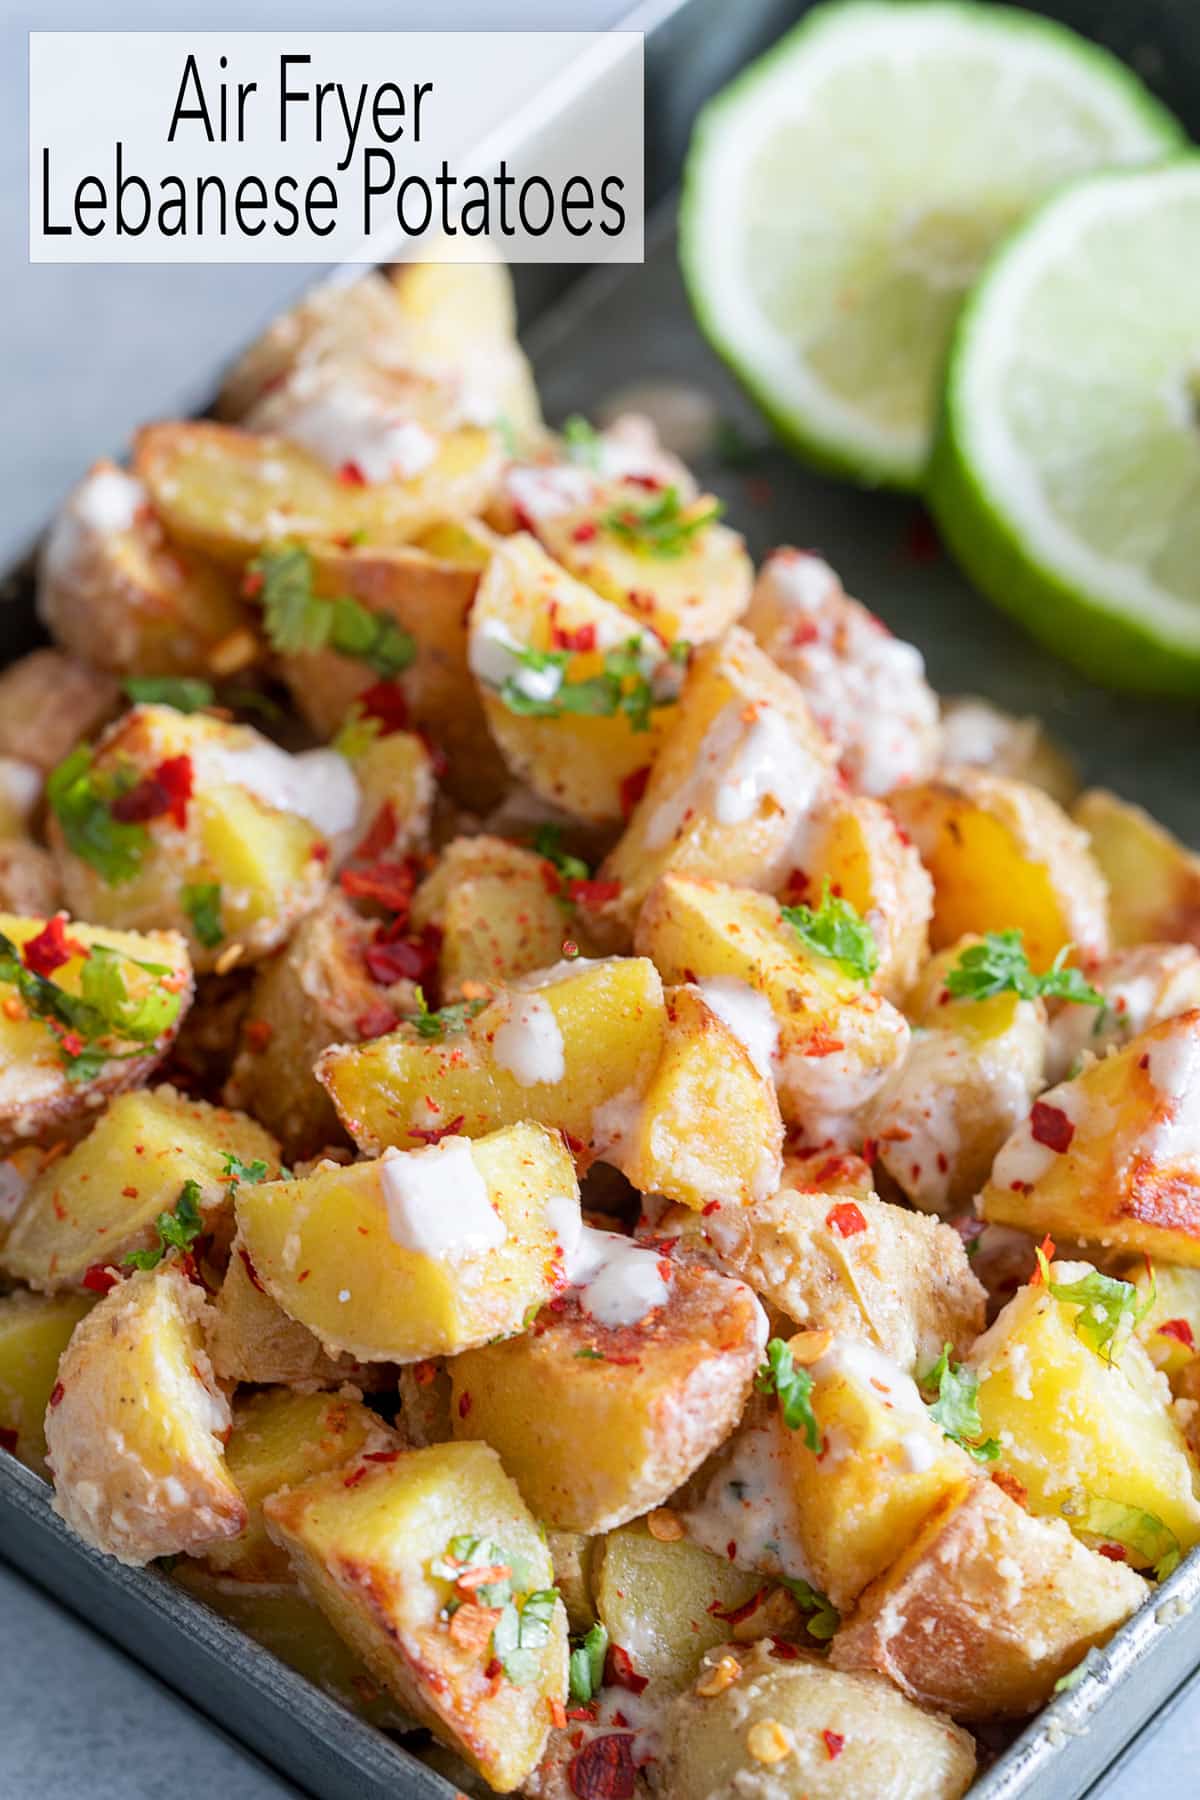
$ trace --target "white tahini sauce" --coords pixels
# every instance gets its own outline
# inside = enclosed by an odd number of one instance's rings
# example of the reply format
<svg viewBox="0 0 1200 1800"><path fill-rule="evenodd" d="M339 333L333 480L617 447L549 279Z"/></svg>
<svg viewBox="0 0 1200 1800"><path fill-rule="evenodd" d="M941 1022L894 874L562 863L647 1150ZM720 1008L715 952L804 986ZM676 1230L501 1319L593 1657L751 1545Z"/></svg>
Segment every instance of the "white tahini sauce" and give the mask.
<svg viewBox="0 0 1200 1800"><path fill-rule="evenodd" d="M648 851L665 847L699 813L723 825L735 825L752 817L763 799L770 798L793 826L811 807L829 781L827 765L800 740L777 710L765 704L750 707L742 700L730 700L715 717L701 741L691 773L651 812L644 837Z"/></svg>
<svg viewBox="0 0 1200 1800"><path fill-rule="evenodd" d="M747 1426L733 1439L732 1450L696 1506L685 1514L690 1537L704 1548L737 1566L811 1581L798 1528L796 1504L776 1425Z"/></svg>
<svg viewBox="0 0 1200 1800"><path fill-rule="evenodd" d="M928 1416L914 1380L867 1340L846 1336L838 1336L811 1370L815 1381L842 1378L870 1387L875 1397L892 1410L925 1422Z"/></svg>
<svg viewBox="0 0 1200 1800"><path fill-rule="evenodd" d="M767 997L736 977L714 976L700 981L696 984L706 1003L745 1048L759 1073L769 1079L779 1043L779 1023Z"/></svg>
<svg viewBox="0 0 1200 1800"><path fill-rule="evenodd" d="M598 1230L584 1226L566 1263L567 1280L577 1292L581 1309L599 1324L610 1328L635 1325L669 1298L669 1282L663 1271L661 1257L654 1251L640 1247L619 1233Z"/></svg>
<svg viewBox="0 0 1200 1800"><path fill-rule="evenodd" d="M1105 997L1104 1008L1080 1004L1063 1005L1053 1016L1048 1029L1046 1070L1049 1082L1065 1080L1087 1054L1098 1057L1152 1026L1200 1004L1200 953L1190 944L1147 944L1118 951L1088 973L1089 982Z"/></svg>
<svg viewBox="0 0 1200 1800"><path fill-rule="evenodd" d="M596 492L596 479L586 468L565 463L557 465L519 465L510 468L504 478L507 494L517 512L532 525L590 505Z"/></svg>
<svg viewBox="0 0 1200 1800"><path fill-rule="evenodd" d="M1168 1164L1200 1157L1200 1035L1194 1025L1179 1024L1150 1043L1147 1050L1149 1078L1166 1110L1166 1118L1156 1127L1154 1149L1155 1159Z"/></svg>
<svg viewBox="0 0 1200 1800"><path fill-rule="evenodd" d="M523 994L515 993L510 996L511 1014L495 1032L492 1045L494 1061L524 1087L562 1081L565 1070L563 1037L555 1014L548 1002L535 993Z"/></svg>
<svg viewBox="0 0 1200 1800"><path fill-rule="evenodd" d="M292 755L262 737L258 741L235 749L218 745L206 750L203 757L215 779L244 787L269 806L304 817L319 831L331 838L352 830L357 821L362 796L348 760L333 749L323 748Z"/></svg>
<svg viewBox="0 0 1200 1800"><path fill-rule="evenodd" d="M113 465L100 463L88 473L68 497L55 518L42 552L42 572L51 579L66 578L82 557L92 554L96 540L130 530L135 523L139 512L150 505L148 492L139 480Z"/></svg>
<svg viewBox="0 0 1200 1800"><path fill-rule="evenodd" d="M506 1228L489 1200L486 1184L474 1162L469 1139L449 1137L434 1145L407 1153L390 1149L380 1158L380 1179L390 1235L399 1248L447 1262L498 1247L506 1241Z"/></svg>
<svg viewBox="0 0 1200 1800"><path fill-rule="evenodd" d="M348 381L342 369L332 378L298 380L272 398L271 426L292 442L310 451L336 473L351 465L368 483L413 479L435 460L439 446L436 437L415 419L393 406L384 396Z"/></svg>

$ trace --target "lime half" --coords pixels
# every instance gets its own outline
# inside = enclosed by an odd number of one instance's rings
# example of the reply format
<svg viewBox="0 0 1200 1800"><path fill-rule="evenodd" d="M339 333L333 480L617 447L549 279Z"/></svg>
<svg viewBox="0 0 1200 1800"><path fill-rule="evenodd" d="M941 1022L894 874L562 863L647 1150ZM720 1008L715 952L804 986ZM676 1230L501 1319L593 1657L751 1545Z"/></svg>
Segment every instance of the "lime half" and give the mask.
<svg viewBox="0 0 1200 1800"><path fill-rule="evenodd" d="M1090 177L1052 199L996 255L961 315L950 354L943 421L930 470L929 498L943 534L976 584L1084 672L1113 685L1187 694L1200 693L1200 155L1152 169Z"/></svg>
<svg viewBox="0 0 1200 1800"><path fill-rule="evenodd" d="M785 441L822 464L870 481L916 486L926 465L945 347L963 296L994 244L1062 180L1108 166L1149 162L1181 147L1180 128L1121 63L1063 27L1007 7L914 0L842 0L818 8L702 111L687 158L681 221L681 256L691 297L703 330L757 399Z"/></svg>

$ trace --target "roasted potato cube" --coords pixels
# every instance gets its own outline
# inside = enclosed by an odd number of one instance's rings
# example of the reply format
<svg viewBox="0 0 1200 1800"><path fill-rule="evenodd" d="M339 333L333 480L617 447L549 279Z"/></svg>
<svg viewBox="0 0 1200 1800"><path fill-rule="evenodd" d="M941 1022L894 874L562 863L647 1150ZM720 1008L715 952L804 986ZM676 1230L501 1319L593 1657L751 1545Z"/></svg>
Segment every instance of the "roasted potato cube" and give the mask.
<svg viewBox="0 0 1200 1800"><path fill-rule="evenodd" d="M975 1747L970 1736L943 1717L920 1710L877 1675L837 1672L816 1657L780 1660L765 1642L750 1649L734 1644L709 1651L696 1690L675 1700L667 1718L661 1771L673 1800L724 1800L735 1795L771 1792L772 1800L943 1800L960 1800L975 1773ZM724 1687L725 1657L731 1657L734 1679Z"/></svg>
<svg viewBox="0 0 1200 1800"><path fill-rule="evenodd" d="M237 1053L224 1095L230 1105L249 1107L278 1136L287 1160L295 1161L345 1140L331 1102L313 1074L314 1063L327 1045L356 1043L414 1007L415 987L408 979L378 983L371 974L368 956L376 936L376 923L357 914L345 899L336 894L328 896L300 925L285 949L258 969L242 1025Z"/></svg>
<svg viewBox="0 0 1200 1800"><path fill-rule="evenodd" d="M0 910L19 914L48 916L54 912L62 897L57 868L52 856L38 844L25 838L0 839Z"/></svg>
<svg viewBox="0 0 1200 1800"><path fill-rule="evenodd" d="M863 795L839 794L817 812L803 836L803 868L791 868L779 893L782 899L818 905L827 882L832 892L849 902L871 927L879 957L871 985L900 1005L928 952L928 928L933 906L933 886L914 846L906 840L891 814L879 801Z"/></svg>
<svg viewBox="0 0 1200 1800"><path fill-rule="evenodd" d="M1079 1003L1058 1003L1052 1010L1047 1038L1046 1078L1053 1084L1070 1078L1084 1067L1086 1057L1102 1057L1153 1025L1200 1006L1200 951L1192 944L1143 944L1119 950L1087 971L1089 984L1103 996L1103 1007Z"/></svg>
<svg viewBox="0 0 1200 1800"><path fill-rule="evenodd" d="M318 1061L317 1074L358 1146L371 1154L391 1143L405 1148L448 1129L473 1138L531 1116L566 1133L579 1156L605 1155L629 1123L659 1060L667 1020L661 983L652 963L643 958L613 958L597 962L565 963L517 983L468 1020L463 1029L402 1026L397 1032L357 1047L331 1048Z"/></svg>
<svg viewBox="0 0 1200 1800"><path fill-rule="evenodd" d="M553 1567L542 1536L493 1450L482 1444L446 1444L398 1454L394 1462L359 1462L349 1476L338 1470L322 1474L265 1502L269 1534L288 1551L303 1585L375 1674L434 1734L464 1755L497 1791L506 1792L521 1784L543 1752L553 1708L566 1698L567 1620L553 1588ZM502 1665L498 1681L489 1672L497 1659ZM484 1601L511 1595L495 1607Z"/></svg>
<svg viewBox="0 0 1200 1800"><path fill-rule="evenodd" d="M291 1570L286 1553L267 1536L261 1505L271 1495L325 1471L339 1469L363 1454L394 1450L401 1441L367 1407L344 1395L290 1393L273 1389L249 1395L235 1404L232 1431L226 1446L226 1465L247 1506L247 1524L238 1536L210 1545L203 1554L208 1568L244 1581L287 1582Z"/></svg>
<svg viewBox="0 0 1200 1800"><path fill-rule="evenodd" d="M25 840L31 830L41 799L43 786L42 771L32 762L0 754L0 841Z"/></svg>
<svg viewBox="0 0 1200 1800"><path fill-rule="evenodd" d="M584 820L618 823L623 815L623 796L631 779L655 757L670 716L678 672L660 641L591 589L572 579L529 535L521 533L499 543L482 576L469 622L469 658L492 737L511 773L545 799ZM627 656L634 645L638 672L621 678L622 701L602 688L611 657Z"/></svg>
<svg viewBox="0 0 1200 1800"><path fill-rule="evenodd" d="M55 649L37 649L0 670L0 755L26 763L48 775L81 738L88 737L110 718L120 703L119 688L112 676Z"/></svg>
<svg viewBox="0 0 1200 1800"><path fill-rule="evenodd" d="M1194 1010L1158 1024L1072 1079L1046 1091L999 1152L980 1201L985 1219L1039 1236L1048 1232L1061 1241L1095 1242L1200 1267L1200 1162L1191 1117L1200 1100L1200 1011Z"/></svg>
<svg viewBox="0 0 1200 1800"><path fill-rule="evenodd" d="M591 1533L613 1528L662 1503L732 1430L749 1390L764 1341L764 1315L746 1286L702 1268L675 1268L650 1250L636 1248L618 1234L588 1232L585 1254L597 1272L543 1314L526 1334L454 1357L450 1365L453 1387L452 1420L456 1437L485 1440L497 1449L534 1512L556 1528Z"/></svg>
<svg viewBox="0 0 1200 1800"><path fill-rule="evenodd" d="M139 1566L168 1553L198 1554L215 1541L236 1536L247 1524L247 1507L225 1464L222 1441L231 1419L228 1403L213 1379L204 1341L208 1310L203 1291L170 1262L133 1275L101 1299L76 1329L63 1356L45 1419L46 1441L55 1484L55 1510L82 1539L127 1564Z"/></svg>
<svg viewBox="0 0 1200 1800"><path fill-rule="evenodd" d="M737 1568L682 1536L665 1540L653 1535L642 1520L609 1533L596 1543L593 1580L597 1614L608 1631L610 1642L625 1651L638 1675L679 1687L693 1678L705 1651L727 1638L730 1616L746 1606L764 1586L757 1574ZM670 1513L672 1530L677 1516Z"/></svg>
<svg viewBox="0 0 1200 1800"><path fill-rule="evenodd" d="M38 612L44 625L64 649L105 670L134 675L203 675L225 671L220 653L237 633L247 638L247 653L239 668L257 659L252 616L240 602L232 575L196 553L170 544L153 512L148 492L140 481L105 460L95 464L63 504L44 544L39 565Z"/></svg>
<svg viewBox="0 0 1200 1800"><path fill-rule="evenodd" d="M968 765L1027 783L1046 791L1059 805L1068 808L1079 791L1079 776L1074 764L1036 718L1011 715L979 696L960 696L943 701L941 719L941 764L949 769Z"/></svg>
<svg viewBox="0 0 1200 1800"><path fill-rule="evenodd" d="M650 893L637 924L635 948L652 959L666 982L695 981L707 993L714 981L742 987L743 1035L753 1022L770 1058L784 1121L801 1128L810 1145L860 1135L865 1109L907 1047L910 1030L899 1011L828 957L808 948L783 915L779 903L767 895L717 882L670 874Z"/></svg>
<svg viewBox="0 0 1200 1800"><path fill-rule="evenodd" d="M1086 836L1044 791L1021 782L964 768L892 794L890 807L915 844L933 880L935 898L930 940L935 950L954 944L965 935L1007 929L1020 929L1031 966L1042 971L1069 945L1083 961L1103 956L1108 948L1107 883L1088 851Z"/></svg>
<svg viewBox="0 0 1200 1800"><path fill-rule="evenodd" d="M221 1286L215 1295L208 1334L209 1350L215 1371L222 1381L280 1385L310 1389L352 1383L364 1390L394 1386L396 1372L387 1364L364 1364L351 1357L329 1357L313 1334L287 1315L266 1292L243 1245L231 1257Z"/></svg>
<svg viewBox="0 0 1200 1800"><path fill-rule="evenodd" d="M433 453L429 461L408 479L363 481L341 475L308 450L279 436L261 436L206 421L156 424L141 429L135 440L134 473L148 489L152 505L172 537L223 562L239 563L281 539L336 543L363 531L374 545L404 543L443 517L477 511L498 473L501 454L491 432L469 427L435 439L418 427Z"/></svg>
<svg viewBox="0 0 1200 1800"><path fill-rule="evenodd" d="M1200 945L1200 859L1142 808L1099 788L1083 792L1072 809L1072 819L1087 834L1092 857L1108 882L1110 928L1113 943L1117 948L1151 942L1185 942Z"/></svg>
<svg viewBox="0 0 1200 1800"><path fill-rule="evenodd" d="M776 889L792 871L798 826L832 791L831 753L799 690L759 649L747 633L735 626L717 643L706 647L695 658L643 793L622 836L601 869L602 878L621 881L621 891L611 909L631 927L646 896L662 874L708 877L765 889Z"/></svg>
<svg viewBox="0 0 1200 1800"><path fill-rule="evenodd" d="M81 747L53 774L48 789L52 810L50 833L69 906L83 917L127 929L176 929L186 937L196 971L206 972L224 961L235 944L252 961L277 947L326 891L330 842L355 826L361 799L348 761L328 749L291 757L253 729L156 705L135 707L103 735L93 754Z"/></svg>
<svg viewBox="0 0 1200 1800"><path fill-rule="evenodd" d="M0 981L0 1150L28 1141L79 1135L106 1099L146 1080L170 1049L192 999L193 983L184 943L174 932L139 934L65 923L65 914L49 920L0 914L0 933L27 958L52 971L44 987L28 983L22 994L14 981Z"/></svg>
<svg viewBox="0 0 1200 1800"><path fill-rule="evenodd" d="M521 1329L524 1317L563 1285L560 1237L579 1216L572 1158L559 1136L536 1124L522 1124L475 1141L450 1136L419 1151L388 1151L378 1160L344 1168L327 1163L299 1181L239 1187L237 1208L240 1237L261 1283L287 1313L314 1333L329 1353L346 1352L362 1360L414 1361L457 1351Z"/></svg>
<svg viewBox="0 0 1200 1800"><path fill-rule="evenodd" d="M456 837L442 852L436 866L416 894L411 915L416 930L434 924L442 934L439 952L439 986L445 1000L458 1000L467 986L497 988L533 971L552 966L561 955L564 939L580 937L573 909L559 885L557 870L540 855L495 836Z"/></svg>
<svg viewBox="0 0 1200 1800"><path fill-rule="evenodd" d="M517 310L511 272L500 259L468 264L437 260L438 239L432 240L433 261L406 261L392 266L389 275L402 318L408 355L415 367L443 375L451 369L459 381L466 415L506 421L519 442L538 438L542 430L540 408L530 367L516 340Z"/></svg>
<svg viewBox="0 0 1200 1800"><path fill-rule="evenodd" d="M555 1572L555 1582L565 1606L571 1631L585 1632L597 1621L592 1589L596 1553L601 1541L578 1533L561 1531L551 1528L545 1533Z"/></svg>
<svg viewBox="0 0 1200 1800"><path fill-rule="evenodd" d="M19 1291L0 1299L0 1447L48 1479L44 1422L48 1402L57 1378L59 1361L77 1324L94 1305L94 1296L68 1294L44 1296Z"/></svg>
<svg viewBox="0 0 1200 1800"><path fill-rule="evenodd" d="M834 1638L831 1661L837 1670L878 1670L918 1704L939 1708L964 1721L1019 1717L1036 1710L1050 1697L1056 1680L1076 1666L1091 1646L1103 1644L1146 1598L1147 1585L1132 1569L1100 1556L1075 1540L1062 1520L1033 1518L992 1481L973 1483L961 1503L950 1497L886 1572L862 1595L856 1612Z"/></svg>
<svg viewBox="0 0 1200 1800"><path fill-rule="evenodd" d="M662 1055L636 1117L609 1156L635 1188L701 1210L716 1200L748 1207L771 1196L781 1179L783 1128L768 1059L759 1064L722 1014L727 1000L718 981L703 988L680 986L667 992L667 1029Z"/></svg>
<svg viewBox="0 0 1200 1800"><path fill-rule="evenodd" d="M1161 1370L1174 1384L1180 1373L1195 1359L1200 1342L1200 1269L1174 1266L1137 1258L1120 1267L1121 1276L1132 1284L1138 1293L1136 1334L1156 1369Z"/></svg>
<svg viewBox="0 0 1200 1800"><path fill-rule="evenodd" d="M343 752L350 764L360 791L359 821L351 847L350 856L396 859L424 847L430 834L436 791L433 755L419 736L407 731L387 731L370 737L359 746L343 741Z"/></svg>
<svg viewBox="0 0 1200 1800"><path fill-rule="evenodd" d="M1200 1540L1200 1510L1183 1436L1170 1408L1170 1391L1135 1336L1123 1341L1119 1318L1103 1311L1102 1279L1089 1263L1054 1262L1049 1289L1041 1280L1021 1288L974 1347L968 1362L979 1378L978 1405L984 1434L1000 1443L1003 1469L1018 1479L1033 1513L1063 1517L1085 1541L1119 1544L1125 1560L1142 1567L1160 1561L1174 1542L1185 1551ZM1149 1514L1158 1532L1135 1522Z"/></svg>

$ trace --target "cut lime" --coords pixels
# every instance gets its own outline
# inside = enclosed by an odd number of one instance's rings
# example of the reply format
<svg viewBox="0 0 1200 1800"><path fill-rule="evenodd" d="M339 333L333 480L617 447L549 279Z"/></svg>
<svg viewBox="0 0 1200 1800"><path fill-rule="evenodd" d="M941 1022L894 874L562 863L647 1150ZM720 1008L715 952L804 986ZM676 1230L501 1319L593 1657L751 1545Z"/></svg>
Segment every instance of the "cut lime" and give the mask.
<svg viewBox="0 0 1200 1800"><path fill-rule="evenodd" d="M926 464L946 343L963 295L995 242L1063 179L1106 166L1150 161L1181 147L1180 128L1122 64L1065 28L1011 8L924 0L843 0L817 9L703 110L693 137L685 173L680 236L684 272L702 328L757 399L785 441L822 464L871 481L915 486Z"/></svg>
<svg viewBox="0 0 1200 1800"><path fill-rule="evenodd" d="M1100 681L1132 688L1189 694L1200 692L1200 155L1151 169L1093 176L1055 196L996 254L960 316L949 360L943 418L929 473L929 498L943 535L977 585L1025 623L1038 637Z"/></svg>

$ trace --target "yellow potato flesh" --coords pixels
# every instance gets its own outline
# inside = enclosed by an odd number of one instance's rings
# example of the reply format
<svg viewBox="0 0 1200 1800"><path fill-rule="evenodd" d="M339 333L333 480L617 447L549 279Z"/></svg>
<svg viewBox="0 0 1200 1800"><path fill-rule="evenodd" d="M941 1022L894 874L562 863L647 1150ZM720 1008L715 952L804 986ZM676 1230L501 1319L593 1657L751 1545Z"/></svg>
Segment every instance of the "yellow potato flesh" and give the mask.
<svg viewBox="0 0 1200 1800"><path fill-rule="evenodd" d="M75 1327L95 1302L90 1295L37 1296L18 1292L0 1300L0 1445L37 1473L46 1476L44 1414L57 1377L59 1360Z"/></svg>
<svg viewBox="0 0 1200 1800"><path fill-rule="evenodd" d="M594 1581L596 1608L612 1643L626 1651L638 1675L679 1686L693 1678L705 1652L729 1636L728 1614L747 1604L764 1586L761 1575L737 1568L688 1540L661 1541L652 1536L644 1523L636 1522L609 1533L599 1542Z"/></svg>

